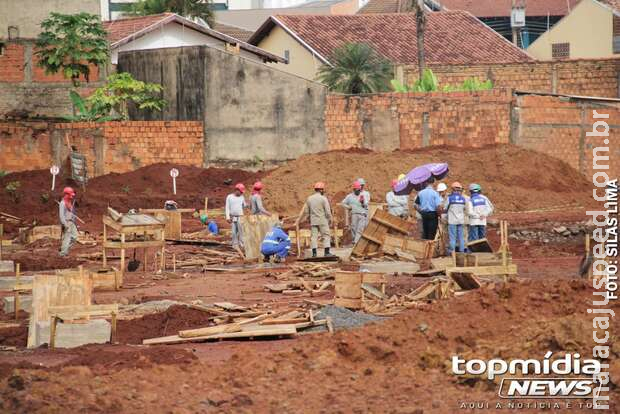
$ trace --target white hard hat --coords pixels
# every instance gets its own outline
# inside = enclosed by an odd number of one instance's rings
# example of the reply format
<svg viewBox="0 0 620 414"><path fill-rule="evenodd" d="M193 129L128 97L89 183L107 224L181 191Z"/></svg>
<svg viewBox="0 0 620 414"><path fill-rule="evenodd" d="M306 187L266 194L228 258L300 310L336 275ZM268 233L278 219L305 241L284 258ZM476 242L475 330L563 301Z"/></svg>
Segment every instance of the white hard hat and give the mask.
<svg viewBox="0 0 620 414"><path fill-rule="evenodd" d="M448 187L447 186L445 183L442 182L437 185L437 191L439 192L446 191Z"/></svg>

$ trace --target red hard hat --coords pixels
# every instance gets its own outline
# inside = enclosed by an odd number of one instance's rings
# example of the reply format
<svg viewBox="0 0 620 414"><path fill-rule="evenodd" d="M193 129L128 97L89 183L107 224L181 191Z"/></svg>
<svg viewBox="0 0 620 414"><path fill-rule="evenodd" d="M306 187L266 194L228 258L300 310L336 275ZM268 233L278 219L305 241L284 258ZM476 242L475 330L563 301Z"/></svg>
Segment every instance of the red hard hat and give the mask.
<svg viewBox="0 0 620 414"><path fill-rule="evenodd" d="M254 183L253 188L255 190L259 190L263 189L263 185L262 182L258 181Z"/></svg>
<svg viewBox="0 0 620 414"><path fill-rule="evenodd" d="M317 189L324 189L325 187L325 183L321 182L317 182L318 183L315 183L314 187L315 191Z"/></svg>
<svg viewBox="0 0 620 414"><path fill-rule="evenodd" d="M361 183L359 181L355 181L353 184L353 189L360 189L361 191Z"/></svg>
<svg viewBox="0 0 620 414"><path fill-rule="evenodd" d="M395 187L398 182L398 180L397 179L393 179L391 182L391 186L392 188Z"/></svg>
<svg viewBox="0 0 620 414"><path fill-rule="evenodd" d="M243 183L239 183L235 185L235 189L239 190L242 193L246 192L245 191L245 187Z"/></svg>
<svg viewBox="0 0 620 414"><path fill-rule="evenodd" d="M75 195L75 192L73 188L71 187L66 187L63 189L63 193L66 195Z"/></svg>

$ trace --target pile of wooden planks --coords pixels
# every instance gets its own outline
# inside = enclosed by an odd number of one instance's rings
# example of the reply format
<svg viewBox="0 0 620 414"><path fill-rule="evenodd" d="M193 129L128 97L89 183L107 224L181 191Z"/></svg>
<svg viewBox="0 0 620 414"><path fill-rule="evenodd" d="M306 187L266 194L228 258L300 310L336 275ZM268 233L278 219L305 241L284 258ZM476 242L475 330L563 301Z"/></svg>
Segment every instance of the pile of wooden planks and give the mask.
<svg viewBox="0 0 620 414"><path fill-rule="evenodd" d="M206 306L198 305L189 305L190 307L215 314L212 325L199 328L179 331L177 335L147 339L142 342L146 345L165 344L171 344L187 342L201 342L228 339L251 339L269 337L291 338L300 330L316 326L326 326L331 331L331 323L328 319L316 320L312 310L307 311L295 310L267 311L259 312L251 311L244 307L224 302Z"/></svg>
<svg viewBox="0 0 620 414"><path fill-rule="evenodd" d="M335 269L327 264L301 263L290 265L290 269L285 272L273 275L277 280L286 280L296 278L333 278L333 274Z"/></svg>
<svg viewBox="0 0 620 414"><path fill-rule="evenodd" d="M382 210L377 210L370 220L360 239L354 246L351 256L358 257L364 257L380 251L384 243L386 234L398 234L402 236L406 236L410 234L413 229L413 224L392 215Z"/></svg>
<svg viewBox="0 0 620 414"><path fill-rule="evenodd" d="M239 261L239 255L235 252L230 252L211 249L201 248L199 253L192 252L184 253L181 255L175 255L175 267L183 269L199 267L203 269L208 266L217 265L224 265Z"/></svg>

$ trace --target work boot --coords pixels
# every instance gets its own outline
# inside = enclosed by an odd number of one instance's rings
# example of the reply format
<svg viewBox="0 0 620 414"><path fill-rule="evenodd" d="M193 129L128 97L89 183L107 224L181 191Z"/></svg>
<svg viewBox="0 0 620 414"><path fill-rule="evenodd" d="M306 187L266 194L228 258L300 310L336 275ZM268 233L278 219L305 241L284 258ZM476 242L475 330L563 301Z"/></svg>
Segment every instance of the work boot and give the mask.
<svg viewBox="0 0 620 414"><path fill-rule="evenodd" d="M326 247L324 251L324 256L327 257L332 257L335 256L331 254L330 249L329 247Z"/></svg>
<svg viewBox="0 0 620 414"><path fill-rule="evenodd" d="M317 250L318 249L314 248L312 250L312 257L317 257Z"/></svg>

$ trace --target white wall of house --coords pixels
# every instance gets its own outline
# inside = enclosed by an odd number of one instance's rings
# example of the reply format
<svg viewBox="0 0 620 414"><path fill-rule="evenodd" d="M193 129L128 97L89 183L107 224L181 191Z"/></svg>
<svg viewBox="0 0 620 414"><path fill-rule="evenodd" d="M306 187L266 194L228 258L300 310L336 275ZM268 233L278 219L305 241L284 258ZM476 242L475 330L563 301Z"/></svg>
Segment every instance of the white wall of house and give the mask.
<svg viewBox="0 0 620 414"><path fill-rule="evenodd" d="M205 45L214 47L221 50L226 50L225 42L202 33L177 23L173 22L166 25L132 41L112 50L111 55L111 60L112 64L117 64L119 52L137 50L165 48L188 46ZM261 58L254 54L244 50L240 50L240 55L261 62Z"/></svg>

